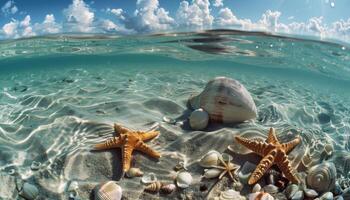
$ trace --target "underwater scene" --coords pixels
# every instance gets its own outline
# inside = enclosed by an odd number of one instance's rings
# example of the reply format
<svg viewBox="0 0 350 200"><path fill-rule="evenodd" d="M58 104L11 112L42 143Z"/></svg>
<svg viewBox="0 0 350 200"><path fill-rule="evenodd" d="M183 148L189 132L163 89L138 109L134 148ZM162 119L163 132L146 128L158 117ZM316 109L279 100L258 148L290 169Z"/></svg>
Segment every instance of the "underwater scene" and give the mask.
<svg viewBox="0 0 350 200"><path fill-rule="evenodd" d="M73 35L66 34L2 41L0 45L0 199L221 199L350 199L350 51L347 43L335 43L295 37L278 36L260 32L249 32L220 29L207 31L136 36L91 35L87 34Z"/></svg>

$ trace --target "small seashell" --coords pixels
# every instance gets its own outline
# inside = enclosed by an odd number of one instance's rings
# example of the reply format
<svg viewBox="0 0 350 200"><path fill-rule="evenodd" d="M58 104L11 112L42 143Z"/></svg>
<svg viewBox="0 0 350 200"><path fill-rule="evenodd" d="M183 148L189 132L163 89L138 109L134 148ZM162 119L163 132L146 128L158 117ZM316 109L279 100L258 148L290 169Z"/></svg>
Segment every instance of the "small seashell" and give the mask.
<svg viewBox="0 0 350 200"><path fill-rule="evenodd" d="M221 169L213 168L211 169L205 169L204 172L205 172L203 176L208 179L215 178L219 176L222 172L222 170Z"/></svg>
<svg viewBox="0 0 350 200"><path fill-rule="evenodd" d="M315 190L320 193L321 193L333 190L335 186L336 174L336 169L334 164L329 162L324 162L322 163L314 166L308 170L308 174L307 175L306 180L308 187Z"/></svg>
<svg viewBox="0 0 350 200"><path fill-rule="evenodd" d="M220 193L219 200L245 200L245 197L240 195L240 193L234 190L230 189L231 190L227 190Z"/></svg>
<svg viewBox="0 0 350 200"><path fill-rule="evenodd" d="M161 189L161 191L167 194L170 194L176 190L176 185L171 183L172 184L167 184L162 186Z"/></svg>
<svg viewBox="0 0 350 200"><path fill-rule="evenodd" d="M255 193L251 193L248 195L248 199L251 200L274 200L274 197L269 194L270 193L261 192L257 192Z"/></svg>
<svg viewBox="0 0 350 200"><path fill-rule="evenodd" d="M279 192L279 188L277 186L270 184L265 186L263 187L265 188L263 188L265 192L269 193L270 194L275 194Z"/></svg>
<svg viewBox="0 0 350 200"><path fill-rule="evenodd" d="M252 193L260 192L261 190L261 188L260 184L255 184L252 190Z"/></svg>
<svg viewBox="0 0 350 200"><path fill-rule="evenodd" d="M290 184L292 185L288 185L285 190L286 195L288 199L291 199L294 194L298 191L299 191L299 187L295 184Z"/></svg>
<svg viewBox="0 0 350 200"><path fill-rule="evenodd" d="M303 200L304 198L304 192L300 190L296 192L292 195L291 200Z"/></svg>
<svg viewBox="0 0 350 200"><path fill-rule="evenodd" d="M200 108L192 112L189 118L189 123L192 129L197 130L202 130L206 128L208 124L209 120L209 116L207 112Z"/></svg>
<svg viewBox="0 0 350 200"><path fill-rule="evenodd" d="M141 182L144 184L149 184L157 181L156 175L155 174L151 172L152 173L150 173L146 175L141 178Z"/></svg>
<svg viewBox="0 0 350 200"><path fill-rule="evenodd" d="M200 159L199 164L202 167L207 168L211 168L213 166L217 166L219 163L220 162L219 159L221 156L222 155L218 152L214 150L212 150L207 153Z"/></svg>
<svg viewBox="0 0 350 200"><path fill-rule="evenodd" d="M139 177L143 176L144 173L138 168L131 168L126 172L126 176L130 178L135 177Z"/></svg>
<svg viewBox="0 0 350 200"><path fill-rule="evenodd" d="M169 124L173 124L172 125L176 124L177 121L174 119L164 116L163 119L163 121Z"/></svg>
<svg viewBox="0 0 350 200"><path fill-rule="evenodd" d="M174 168L175 171L179 171L184 169L187 170L187 169L184 162L183 161L179 161L181 162L177 162L179 163L177 164L176 165Z"/></svg>
<svg viewBox="0 0 350 200"><path fill-rule="evenodd" d="M308 188L304 189L304 193L306 197L313 198L317 197L318 195L318 194L315 190L311 189L306 189Z"/></svg>
<svg viewBox="0 0 350 200"><path fill-rule="evenodd" d="M184 171L177 173L176 182L177 186L181 188L186 188L190 186L192 182L192 175L189 173L185 171Z"/></svg>
<svg viewBox="0 0 350 200"><path fill-rule="evenodd" d="M79 189L79 185L77 181L71 181L67 189L68 193L69 192L75 191Z"/></svg>
<svg viewBox="0 0 350 200"><path fill-rule="evenodd" d="M95 200L120 200L122 197L122 188L118 185L116 181L107 181L107 182L97 185L95 189Z"/></svg>
<svg viewBox="0 0 350 200"><path fill-rule="evenodd" d="M227 123L241 122L257 117L257 112L255 104L250 94L242 84L238 81L230 78L222 77L217 77L214 79L209 81L203 91L199 95L193 96L189 99L189 105L194 109L203 108L209 115L210 120Z"/></svg>
<svg viewBox="0 0 350 200"><path fill-rule="evenodd" d="M320 200L333 200L333 193L329 192L327 192L323 194L320 198Z"/></svg>
<svg viewBox="0 0 350 200"><path fill-rule="evenodd" d="M12 176L17 174L17 171L15 169L11 169L8 171L8 175Z"/></svg>
<svg viewBox="0 0 350 200"><path fill-rule="evenodd" d="M247 184L250 176L253 171L255 170L256 166L256 165L249 162L245 162L241 168L238 173L238 176L241 182L245 184Z"/></svg>
<svg viewBox="0 0 350 200"><path fill-rule="evenodd" d="M37 199L35 198L39 195L39 191L36 186L33 185L26 182L25 184L24 182L21 192L18 194L28 200L32 200Z"/></svg>
<svg viewBox="0 0 350 200"><path fill-rule="evenodd" d="M241 191L243 188L244 187L242 183L237 181L238 182L234 182L233 185L234 190L239 191Z"/></svg>
<svg viewBox="0 0 350 200"><path fill-rule="evenodd" d="M39 162L33 161L31 165L31 169L34 170L32 171L39 170L41 166L41 163Z"/></svg>
<svg viewBox="0 0 350 200"><path fill-rule="evenodd" d="M164 184L159 181L155 181L157 182L154 182L150 184L145 187L145 191L150 192L159 192L163 185Z"/></svg>

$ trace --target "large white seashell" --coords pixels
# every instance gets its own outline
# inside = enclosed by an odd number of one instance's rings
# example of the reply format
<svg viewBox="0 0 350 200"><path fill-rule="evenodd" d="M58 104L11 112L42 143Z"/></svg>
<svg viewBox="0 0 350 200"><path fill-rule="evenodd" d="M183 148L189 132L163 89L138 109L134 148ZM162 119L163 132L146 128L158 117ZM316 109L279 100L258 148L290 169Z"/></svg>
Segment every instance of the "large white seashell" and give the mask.
<svg viewBox="0 0 350 200"><path fill-rule="evenodd" d="M103 183L96 186L95 191L95 200L120 200L122 197L122 188L114 181L109 181L104 183Z"/></svg>
<svg viewBox="0 0 350 200"><path fill-rule="evenodd" d="M200 108L192 112L189 118L189 123L192 129L197 130L202 130L206 128L208 124L209 120L209 116L207 112Z"/></svg>
<svg viewBox="0 0 350 200"><path fill-rule="evenodd" d="M131 168L126 172L126 176L130 178L135 177L139 177L143 176L144 173L138 168Z"/></svg>
<svg viewBox="0 0 350 200"><path fill-rule="evenodd" d="M306 180L308 187L315 190L320 193L330 191L335 187L336 175L336 169L334 164L329 162L326 162L319 164L312 167L308 170L308 174L307 175Z"/></svg>
<svg viewBox="0 0 350 200"><path fill-rule="evenodd" d="M20 192L20 196L24 197L25 199L32 200L36 199L39 194L39 191L36 186L33 185L26 182L27 183L24 183L22 187L22 191Z"/></svg>
<svg viewBox="0 0 350 200"><path fill-rule="evenodd" d="M192 182L192 175L189 173L185 171L184 171L177 173L176 182L177 186L181 188L186 188L190 186Z"/></svg>
<svg viewBox="0 0 350 200"><path fill-rule="evenodd" d="M213 166L217 166L219 163L220 162L219 159L221 156L222 155L218 152L214 150L212 150L210 151L201 158L199 162L199 165L205 168L209 168Z"/></svg>
<svg viewBox="0 0 350 200"><path fill-rule="evenodd" d="M141 178L141 182L144 184L149 184L157 181L156 175L155 174L151 172L152 173L150 173L146 175Z"/></svg>
<svg viewBox="0 0 350 200"><path fill-rule="evenodd" d="M219 200L245 200L245 197L240 195L240 193L234 190L231 189L226 191L221 192L220 197L219 195Z"/></svg>
<svg viewBox="0 0 350 200"><path fill-rule="evenodd" d="M216 77L216 78L208 82L205 88L199 95L193 96L189 99L189 103L193 109L203 108L209 115L210 120L227 123L242 122L246 120L252 119L257 116L257 112L255 104L250 94L242 84L236 80L224 77Z"/></svg>
<svg viewBox="0 0 350 200"><path fill-rule="evenodd" d="M205 169L204 172L205 172L203 176L208 179L215 178L219 176L222 172L222 170L221 169L213 168L211 169Z"/></svg>
<svg viewBox="0 0 350 200"><path fill-rule="evenodd" d="M270 193L260 192L255 192L257 193L252 193L248 195L248 199L251 200L274 200L274 197L269 194Z"/></svg>

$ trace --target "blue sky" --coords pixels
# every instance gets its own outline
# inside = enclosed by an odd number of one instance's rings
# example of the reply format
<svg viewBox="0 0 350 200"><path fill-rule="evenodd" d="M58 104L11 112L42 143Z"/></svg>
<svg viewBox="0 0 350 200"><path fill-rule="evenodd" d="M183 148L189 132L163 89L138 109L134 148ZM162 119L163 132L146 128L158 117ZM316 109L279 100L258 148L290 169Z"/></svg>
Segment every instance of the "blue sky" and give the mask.
<svg viewBox="0 0 350 200"><path fill-rule="evenodd" d="M280 33L315 35L321 37L334 37L348 42L350 33L350 0L344 0L94 0L0 0L0 38L5 39L64 32L114 32L118 34L139 34L188 30L197 30L215 28L230 28L246 30L257 30Z"/></svg>

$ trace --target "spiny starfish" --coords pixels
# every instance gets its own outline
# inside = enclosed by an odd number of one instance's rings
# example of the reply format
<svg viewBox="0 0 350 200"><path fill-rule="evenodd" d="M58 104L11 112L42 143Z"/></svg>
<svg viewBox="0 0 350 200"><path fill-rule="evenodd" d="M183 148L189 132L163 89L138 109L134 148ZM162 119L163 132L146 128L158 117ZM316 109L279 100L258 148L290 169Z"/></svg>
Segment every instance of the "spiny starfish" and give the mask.
<svg viewBox="0 0 350 200"><path fill-rule="evenodd" d="M276 164L288 180L294 183L300 183L292 168L287 155L296 145L300 143L301 139L299 137L287 143L280 143L277 138L275 132L275 128L270 128L268 135L267 141L265 142L257 140L244 138L237 136L235 137L236 141L259 155L263 157L263 158L258 165L250 177L248 183L249 185L255 184L272 165Z"/></svg>
<svg viewBox="0 0 350 200"><path fill-rule="evenodd" d="M223 178L222 177L227 173L229 174L229 176L234 183L236 180L235 176L233 175L234 173L235 175L236 174L239 168L240 167L230 162L230 160L227 160L226 162L221 158L219 158L219 160L222 166L211 166L214 168L220 169L224 171L218 176L219 180ZM232 175L232 172L230 171L233 171L233 174Z"/></svg>
<svg viewBox="0 0 350 200"><path fill-rule="evenodd" d="M122 161L123 173L127 172L130 168L131 162L131 158L133 150L137 150L142 152L152 157L156 158L160 158L161 156L160 154L152 149L146 144L144 142L152 139L159 135L158 131L143 132L141 131L134 131L121 126L117 124L114 124L114 130L119 136L111 138L102 143L96 144L94 147L95 150L103 150L115 148L122 148Z"/></svg>

